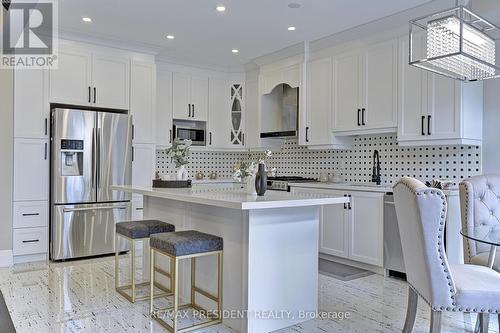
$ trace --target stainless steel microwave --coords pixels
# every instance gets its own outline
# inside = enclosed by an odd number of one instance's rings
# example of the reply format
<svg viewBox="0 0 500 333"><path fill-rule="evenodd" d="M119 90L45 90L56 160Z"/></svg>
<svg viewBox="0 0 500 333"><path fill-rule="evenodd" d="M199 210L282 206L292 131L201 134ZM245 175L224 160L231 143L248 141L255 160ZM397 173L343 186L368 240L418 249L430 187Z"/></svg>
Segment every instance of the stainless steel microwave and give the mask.
<svg viewBox="0 0 500 333"><path fill-rule="evenodd" d="M174 139L178 138L182 140L192 140L192 145L197 146L206 146L206 131L204 127L195 127L178 125L174 125L173 127Z"/></svg>

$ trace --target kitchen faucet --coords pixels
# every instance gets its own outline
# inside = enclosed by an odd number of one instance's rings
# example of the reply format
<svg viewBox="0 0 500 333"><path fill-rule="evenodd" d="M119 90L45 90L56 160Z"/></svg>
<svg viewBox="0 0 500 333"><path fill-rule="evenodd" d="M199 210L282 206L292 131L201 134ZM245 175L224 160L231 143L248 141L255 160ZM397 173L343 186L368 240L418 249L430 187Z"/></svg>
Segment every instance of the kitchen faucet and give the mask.
<svg viewBox="0 0 500 333"><path fill-rule="evenodd" d="M381 184L381 176L380 171L381 173L380 163L379 154L378 150L374 150L373 159L372 178L372 182L376 182L377 186Z"/></svg>

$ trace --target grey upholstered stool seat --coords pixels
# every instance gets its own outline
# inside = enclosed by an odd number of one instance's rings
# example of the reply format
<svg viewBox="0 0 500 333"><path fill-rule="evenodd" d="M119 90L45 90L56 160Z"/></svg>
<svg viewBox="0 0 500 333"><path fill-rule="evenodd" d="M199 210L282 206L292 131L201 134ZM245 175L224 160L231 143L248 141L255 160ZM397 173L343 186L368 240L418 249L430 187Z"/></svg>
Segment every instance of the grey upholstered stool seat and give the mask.
<svg viewBox="0 0 500 333"><path fill-rule="evenodd" d="M171 232L175 231L175 226L171 224L162 221L156 220L141 220L135 221L120 222L116 224L116 232L121 235L122 235L131 239L146 238L150 237L152 234L161 233Z"/></svg>
<svg viewBox="0 0 500 333"><path fill-rule="evenodd" d="M172 278L173 306L161 309L155 309L154 304L154 297L150 297L150 313L151 317L170 332L175 333L180 333L202 328L222 322L221 309L222 311L222 273L223 251L223 239L220 237L192 230L175 232L154 234L150 236L150 267L154 267L155 259L155 253L159 257L168 257L170 261L170 275ZM217 293L214 294L196 285L196 262L198 257L217 256ZM189 304L180 305L179 279L179 264L181 260L190 260L191 266L191 295ZM206 321L200 322L188 327L179 328L179 309L193 308L206 315ZM197 293L216 303L217 312L213 313L205 309L197 303ZM151 295L155 284L154 270L151 269L150 276L152 277L150 285ZM171 319L172 325L163 319L162 314L172 312Z"/></svg>
<svg viewBox="0 0 500 333"><path fill-rule="evenodd" d="M223 250L223 239L220 237L192 230L184 231L166 233L162 233L151 235L150 240L150 245L151 247L176 257L209 252L219 251Z"/></svg>

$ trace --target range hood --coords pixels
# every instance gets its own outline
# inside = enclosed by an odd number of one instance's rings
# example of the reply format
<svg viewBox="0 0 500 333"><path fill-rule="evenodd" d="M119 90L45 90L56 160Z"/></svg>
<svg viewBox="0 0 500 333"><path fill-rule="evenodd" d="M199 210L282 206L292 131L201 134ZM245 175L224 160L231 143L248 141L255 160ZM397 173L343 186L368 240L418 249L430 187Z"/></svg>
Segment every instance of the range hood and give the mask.
<svg viewBox="0 0 500 333"><path fill-rule="evenodd" d="M264 94L261 99L262 105L261 129L260 138L286 138L297 137L299 102L299 87L293 88L289 85L285 83L282 83L273 88L273 90L268 94Z"/></svg>

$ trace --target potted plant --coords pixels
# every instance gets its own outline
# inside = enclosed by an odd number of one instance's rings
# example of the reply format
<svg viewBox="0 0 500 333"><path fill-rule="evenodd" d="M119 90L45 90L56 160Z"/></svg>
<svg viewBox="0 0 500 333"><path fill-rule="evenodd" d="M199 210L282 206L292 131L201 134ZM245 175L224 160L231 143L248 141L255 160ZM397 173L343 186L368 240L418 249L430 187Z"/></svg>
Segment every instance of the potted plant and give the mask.
<svg viewBox="0 0 500 333"><path fill-rule="evenodd" d="M179 180L188 180L188 174L187 170L185 166L189 163L188 158L190 154L190 148L192 144L192 140L181 140L176 138L173 143L171 147L166 151L168 155L175 164L177 170L177 174L176 179Z"/></svg>
<svg viewBox="0 0 500 333"><path fill-rule="evenodd" d="M256 161L241 161L235 166L235 170L233 176L234 179L246 184L246 190L248 194L253 195L257 195L256 186L256 177L259 170L259 164L262 164L265 171L268 172L267 167L267 159L272 156L272 152L269 150L264 151L264 156L262 156ZM274 167L270 172L275 172Z"/></svg>

